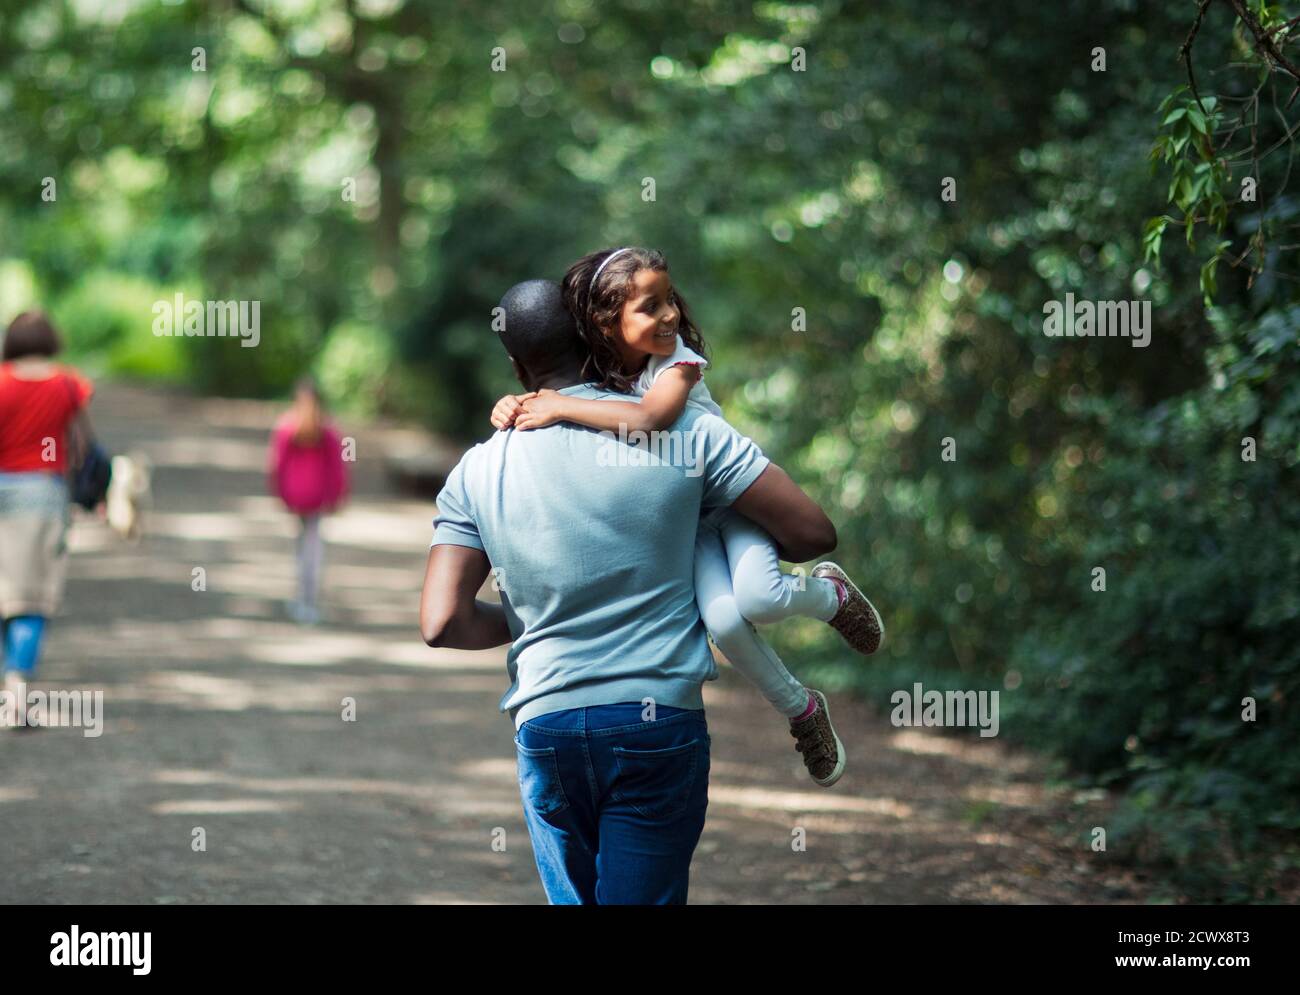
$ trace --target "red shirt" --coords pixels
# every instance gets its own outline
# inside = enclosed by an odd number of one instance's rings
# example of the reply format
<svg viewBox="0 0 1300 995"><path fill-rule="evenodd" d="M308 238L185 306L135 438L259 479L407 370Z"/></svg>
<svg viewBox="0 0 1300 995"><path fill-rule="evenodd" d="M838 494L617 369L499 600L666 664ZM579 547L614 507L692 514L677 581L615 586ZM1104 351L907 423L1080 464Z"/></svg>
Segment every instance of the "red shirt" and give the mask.
<svg viewBox="0 0 1300 995"><path fill-rule="evenodd" d="M13 375L13 363L0 364L0 472L40 471L61 473L65 471L66 429L75 414L85 407L94 391L90 382L74 371L58 366L50 377L39 380L24 380Z"/></svg>

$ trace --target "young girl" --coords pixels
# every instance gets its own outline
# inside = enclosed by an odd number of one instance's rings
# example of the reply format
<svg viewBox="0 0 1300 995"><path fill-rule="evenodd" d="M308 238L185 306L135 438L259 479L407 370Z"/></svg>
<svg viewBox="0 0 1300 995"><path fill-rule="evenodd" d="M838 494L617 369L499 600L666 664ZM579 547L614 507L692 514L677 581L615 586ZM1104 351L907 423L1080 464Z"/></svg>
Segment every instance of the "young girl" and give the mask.
<svg viewBox="0 0 1300 995"><path fill-rule="evenodd" d="M278 420L272 435L269 456L269 472L272 491L282 500L287 509L299 517L300 527L297 545L299 596L290 609L291 618L303 624L315 624L320 618L317 605L323 549L320 527L320 514L334 511L346 496L348 488L347 468L342 453L342 440L337 430L327 419L318 389L310 378L304 378L296 385L293 407Z"/></svg>
<svg viewBox="0 0 1300 995"><path fill-rule="evenodd" d="M640 395L641 403L580 399L547 390L502 398L491 417L497 429L534 430L562 420L616 433L668 429L689 403L721 418L722 413L702 380L705 346L682 297L673 289L664 257L656 251L627 247L593 253L576 262L563 277L563 295L592 354L585 372L607 390ZM701 617L719 649L790 722L791 733L813 779L824 787L836 783L846 766L843 746L831 725L825 695L798 682L750 623L771 623L794 614L826 620L859 652L873 654L883 640L884 626L876 610L836 563L819 563L808 577L781 574L778 552L768 534L739 514L727 510L707 515L699 525L696 553L695 581Z"/></svg>

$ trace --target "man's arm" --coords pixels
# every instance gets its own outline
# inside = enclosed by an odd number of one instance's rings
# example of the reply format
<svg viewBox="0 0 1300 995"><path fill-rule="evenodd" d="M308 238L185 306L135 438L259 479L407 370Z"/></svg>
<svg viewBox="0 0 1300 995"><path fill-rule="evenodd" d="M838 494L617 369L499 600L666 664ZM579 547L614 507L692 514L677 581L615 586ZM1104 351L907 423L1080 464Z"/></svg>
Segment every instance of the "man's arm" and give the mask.
<svg viewBox="0 0 1300 995"><path fill-rule="evenodd" d="M504 610L500 604L476 600L476 595L490 571L490 561L482 550L450 544L438 544L430 549L420 604L420 624L422 637L429 646L473 650L489 648L510 643L513 637L507 625Z"/></svg>
<svg viewBox="0 0 1300 995"><path fill-rule="evenodd" d="M797 563L821 557L832 551L837 546L837 535L834 525L822 510L793 480L785 471L775 464L769 464L758 477L730 506L760 526L772 536L782 559Z"/></svg>

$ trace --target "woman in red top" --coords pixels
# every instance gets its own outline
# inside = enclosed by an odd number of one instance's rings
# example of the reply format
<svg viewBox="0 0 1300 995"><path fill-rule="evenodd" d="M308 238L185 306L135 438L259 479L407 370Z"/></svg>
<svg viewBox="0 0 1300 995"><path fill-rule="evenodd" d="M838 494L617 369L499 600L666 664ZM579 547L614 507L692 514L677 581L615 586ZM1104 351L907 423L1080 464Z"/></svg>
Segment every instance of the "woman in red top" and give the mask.
<svg viewBox="0 0 1300 995"><path fill-rule="evenodd" d="M84 410L94 389L80 374L51 362L62 346L57 332L44 313L29 311L15 317L4 337L0 366L0 637L3 643L4 688L13 695L15 724L20 728L27 726L26 685L34 674L47 619L57 611L63 592L67 558L66 537L70 517L65 472L78 456L68 451L90 436Z"/></svg>

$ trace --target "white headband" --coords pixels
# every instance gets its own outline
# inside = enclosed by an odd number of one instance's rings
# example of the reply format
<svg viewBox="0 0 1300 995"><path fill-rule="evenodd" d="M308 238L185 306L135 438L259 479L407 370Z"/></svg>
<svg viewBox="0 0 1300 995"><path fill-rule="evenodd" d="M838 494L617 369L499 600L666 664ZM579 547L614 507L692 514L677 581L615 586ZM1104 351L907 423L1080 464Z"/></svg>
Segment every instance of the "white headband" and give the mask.
<svg viewBox="0 0 1300 995"><path fill-rule="evenodd" d="M589 287L593 287L600 274L608 263L623 252L630 251L632 247L625 247L617 250L610 254L606 258L600 265L593 276Z"/></svg>

